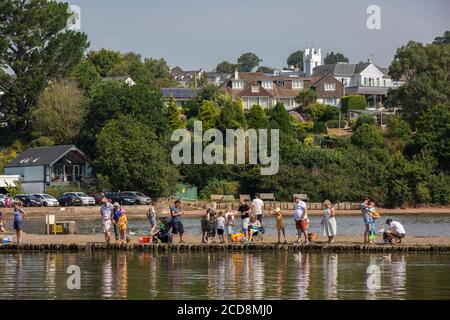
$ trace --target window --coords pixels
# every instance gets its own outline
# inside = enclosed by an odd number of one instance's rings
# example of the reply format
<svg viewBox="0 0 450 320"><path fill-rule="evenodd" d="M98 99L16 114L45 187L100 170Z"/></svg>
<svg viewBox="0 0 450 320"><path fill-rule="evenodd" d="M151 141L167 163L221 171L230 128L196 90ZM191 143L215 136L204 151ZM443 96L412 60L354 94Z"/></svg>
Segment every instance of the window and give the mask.
<svg viewBox="0 0 450 320"><path fill-rule="evenodd" d="M324 100L324 104L329 105L336 106L337 104L337 103L336 99L332 98L325 98Z"/></svg>
<svg viewBox="0 0 450 320"><path fill-rule="evenodd" d="M325 91L335 91L335 83L325 83L324 86Z"/></svg>
<svg viewBox="0 0 450 320"><path fill-rule="evenodd" d="M252 93L258 93L259 91L259 86L255 85L252 85L251 90Z"/></svg>
<svg viewBox="0 0 450 320"><path fill-rule="evenodd" d="M380 86L380 80L381 79L377 78L377 86Z"/></svg>
<svg viewBox="0 0 450 320"><path fill-rule="evenodd" d="M232 84L232 88L235 89L243 89L244 85L243 81L233 81Z"/></svg>
<svg viewBox="0 0 450 320"><path fill-rule="evenodd" d="M383 80L383 86L386 87L386 80Z"/></svg>
<svg viewBox="0 0 450 320"><path fill-rule="evenodd" d="M262 81L262 84L263 88L268 89L272 89L273 87L273 85L272 81Z"/></svg>
<svg viewBox="0 0 450 320"><path fill-rule="evenodd" d="M299 80L293 80L292 83L292 88L295 89L303 89L303 81Z"/></svg>

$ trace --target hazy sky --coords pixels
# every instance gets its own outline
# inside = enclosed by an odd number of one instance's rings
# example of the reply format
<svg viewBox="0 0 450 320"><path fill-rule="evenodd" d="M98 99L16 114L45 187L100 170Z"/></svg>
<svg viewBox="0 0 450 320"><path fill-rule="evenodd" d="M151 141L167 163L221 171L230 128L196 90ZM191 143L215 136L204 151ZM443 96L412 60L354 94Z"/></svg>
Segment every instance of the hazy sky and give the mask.
<svg viewBox="0 0 450 320"><path fill-rule="evenodd" d="M255 52L263 60L262 65L277 67L285 66L287 56L293 51L307 47L312 43L324 51L338 51L344 53L354 63L373 57L374 62L381 66L388 66L394 55L397 48L411 40L430 42L437 36L450 29L450 0L444 0L300 0L150 0L71 0L70 4L78 5L81 9L82 30L88 34L93 49L108 48L124 52L131 51L137 52L146 57L164 58L172 66L180 65L185 70L196 68L211 69L224 60L235 61L240 54L249 51ZM381 8L381 30L370 30L366 27L367 7L374 4Z"/></svg>

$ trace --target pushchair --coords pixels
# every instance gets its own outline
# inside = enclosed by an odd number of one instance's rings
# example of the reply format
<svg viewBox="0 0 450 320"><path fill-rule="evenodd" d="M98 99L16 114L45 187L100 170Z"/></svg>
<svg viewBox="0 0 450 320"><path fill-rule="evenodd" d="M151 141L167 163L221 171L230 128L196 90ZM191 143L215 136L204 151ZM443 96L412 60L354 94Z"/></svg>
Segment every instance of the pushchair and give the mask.
<svg viewBox="0 0 450 320"><path fill-rule="evenodd" d="M263 227L252 227L251 229L253 233L252 234L252 241L263 241L263 235L265 232Z"/></svg>
<svg viewBox="0 0 450 320"><path fill-rule="evenodd" d="M152 242L155 243L161 242L162 243L172 243L172 236L169 231L170 231L171 225L171 218L165 217L164 217L160 219L160 223L158 227L158 231L153 235Z"/></svg>

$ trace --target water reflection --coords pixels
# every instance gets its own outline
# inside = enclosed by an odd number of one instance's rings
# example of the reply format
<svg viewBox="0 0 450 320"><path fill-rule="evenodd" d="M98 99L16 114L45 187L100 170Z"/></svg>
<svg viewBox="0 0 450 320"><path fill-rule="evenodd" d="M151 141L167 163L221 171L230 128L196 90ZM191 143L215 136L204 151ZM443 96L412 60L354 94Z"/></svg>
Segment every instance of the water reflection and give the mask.
<svg viewBox="0 0 450 320"><path fill-rule="evenodd" d="M324 268L323 266L324 272L324 291L325 299L333 300L337 300L338 278L338 254L334 253L325 255L323 260Z"/></svg>

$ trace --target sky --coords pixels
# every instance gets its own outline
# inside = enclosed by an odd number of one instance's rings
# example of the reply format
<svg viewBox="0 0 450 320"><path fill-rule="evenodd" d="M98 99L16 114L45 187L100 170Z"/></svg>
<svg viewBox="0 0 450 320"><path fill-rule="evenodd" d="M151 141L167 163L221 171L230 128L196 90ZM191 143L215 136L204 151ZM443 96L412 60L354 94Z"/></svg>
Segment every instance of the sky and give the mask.
<svg viewBox="0 0 450 320"><path fill-rule="evenodd" d="M388 67L393 58L397 48L412 40L422 42L432 42L435 37L450 29L450 0L297 0L169 0L70 0L70 4L79 6L81 11L81 31L87 33L93 50L107 48L124 52L134 51L145 57L164 58L171 67L178 66L185 70L199 69L212 70L220 61L227 60L233 62L244 52L255 52L263 61L261 65L281 68L286 66L286 59L291 52L311 46L323 49L323 59L327 51L341 52L354 63L371 59L379 66ZM366 23L370 15L366 12L369 5L377 5L380 9L381 29L369 30Z"/></svg>

